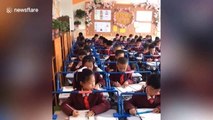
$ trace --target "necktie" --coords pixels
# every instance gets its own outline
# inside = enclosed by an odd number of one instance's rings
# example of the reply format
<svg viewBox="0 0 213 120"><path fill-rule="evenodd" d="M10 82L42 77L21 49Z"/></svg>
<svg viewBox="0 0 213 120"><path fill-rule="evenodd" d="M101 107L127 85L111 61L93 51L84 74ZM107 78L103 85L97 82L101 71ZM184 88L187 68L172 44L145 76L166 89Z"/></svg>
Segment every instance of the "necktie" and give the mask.
<svg viewBox="0 0 213 120"><path fill-rule="evenodd" d="M87 94L85 97L84 95L84 104L87 110L88 109L90 108L88 98Z"/></svg>
<svg viewBox="0 0 213 120"><path fill-rule="evenodd" d="M148 100L150 104L153 104L154 102L154 98L152 97Z"/></svg>
<svg viewBox="0 0 213 120"><path fill-rule="evenodd" d="M122 74L120 78L120 84L123 84L124 82L124 74Z"/></svg>

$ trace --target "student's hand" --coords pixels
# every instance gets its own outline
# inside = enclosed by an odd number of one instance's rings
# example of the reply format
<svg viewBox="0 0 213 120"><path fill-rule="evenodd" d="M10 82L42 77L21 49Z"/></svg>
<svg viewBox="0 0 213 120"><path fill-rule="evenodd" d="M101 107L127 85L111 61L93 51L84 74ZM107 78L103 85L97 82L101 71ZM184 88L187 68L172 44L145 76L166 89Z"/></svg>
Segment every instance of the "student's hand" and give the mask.
<svg viewBox="0 0 213 120"><path fill-rule="evenodd" d="M121 87L121 84L118 82L116 82L115 85L115 87Z"/></svg>
<svg viewBox="0 0 213 120"><path fill-rule="evenodd" d="M152 60L153 59L149 58L148 57L147 62L152 62Z"/></svg>
<svg viewBox="0 0 213 120"><path fill-rule="evenodd" d="M128 81L126 81L123 83L123 87L127 87L129 85Z"/></svg>
<svg viewBox="0 0 213 120"><path fill-rule="evenodd" d="M73 62L69 64L68 67L72 67L73 63Z"/></svg>
<svg viewBox="0 0 213 120"><path fill-rule="evenodd" d="M133 108L129 110L129 113L132 115L136 115L136 110L137 109Z"/></svg>
<svg viewBox="0 0 213 120"><path fill-rule="evenodd" d="M72 116L75 117L77 117L79 114L80 113L76 110L73 110Z"/></svg>
<svg viewBox="0 0 213 120"><path fill-rule="evenodd" d="M96 90L100 89L100 85L98 84L96 84L95 87L95 89L98 89Z"/></svg>
<svg viewBox="0 0 213 120"><path fill-rule="evenodd" d="M109 69L109 72L112 72L113 70L114 69Z"/></svg>
<svg viewBox="0 0 213 120"><path fill-rule="evenodd" d="M160 109L158 108L154 108L153 112L156 113L160 113Z"/></svg>
<svg viewBox="0 0 213 120"><path fill-rule="evenodd" d="M92 111L88 111L90 112L87 112L86 117L94 116L96 114Z"/></svg>

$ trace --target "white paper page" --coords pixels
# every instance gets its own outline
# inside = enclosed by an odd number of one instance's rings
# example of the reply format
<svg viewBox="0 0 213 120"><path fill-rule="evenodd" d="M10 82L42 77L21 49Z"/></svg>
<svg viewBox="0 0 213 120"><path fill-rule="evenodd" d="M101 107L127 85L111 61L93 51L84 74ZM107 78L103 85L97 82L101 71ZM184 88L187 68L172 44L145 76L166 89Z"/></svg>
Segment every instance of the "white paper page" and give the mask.
<svg viewBox="0 0 213 120"><path fill-rule="evenodd" d="M70 116L69 119L70 120L95 120L94 117L95 116L87 118L86 115L86 113L90 110L79 110L79 116L77 117Z"/></svg>
<svg viewBox="0 0 213 120"><path fill-rule="evenodd" d="M96 120L118 120L118 118L113 117L113 113L116 113L116 110L112 109L109 110L105 112L95 116Z"/></svg>
<svg viewBox="0 0 213 120"><path fill-rule="evenodd" d="M98 32L111 32L111 23L109 22L95 22L94 25L95 31Z"/></svg>
<svg viewBox="0 0 213 120"><path fill-rule="evenodd" d="M153 112L149 113L139 114L143 120L161 120L161 114L159 113L154 113ZM154 109L144 108L146 109L142 108L144 109L137 109L138 112L142 112L151 111ZM127 120L139 120L141 119L137 116L130 116L132 117L128 117Z"/></svg>
<svg viewBox="0 0 213 120"><path fill-rule="evenodd" d="M95 10L94 17L95 20L100 20L100 11L102 10Z"/></svg>
<svg viewBox="0 0 213 120"><path fill-rule="evenodd" d="M129 86L135 90L133 91L136 91L141 90L142 86L141 84L133 84L129 85Z"/></svg>
<svg viewBox="0 0 213 120"><path fill-rule="evenodd" d="M66 73L66 78L74 78L74 73L68 73L67 75Z"/></svg>
<svg viewBox="0 0 213 120"><path fill-rule="evenodd" d="M132 77L141 77L143 76L139 73L134 73L133 72Z"/></svg>
<svg viewBox="0 0 213 120"><path fill-rule="evenodd" d="M152 11L137 11L136 14L136 21L144 21L151 22L152 20Z"/></svg>

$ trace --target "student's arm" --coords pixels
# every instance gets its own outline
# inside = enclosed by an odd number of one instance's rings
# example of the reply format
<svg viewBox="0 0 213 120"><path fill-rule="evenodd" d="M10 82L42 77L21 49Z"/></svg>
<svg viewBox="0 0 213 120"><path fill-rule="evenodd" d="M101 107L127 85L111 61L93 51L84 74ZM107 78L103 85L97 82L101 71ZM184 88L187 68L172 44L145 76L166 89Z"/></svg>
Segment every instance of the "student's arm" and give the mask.
<svg viewBox="0 0 213 120"><path fill-rule="evenodd" d="M131 99L127 101L124 101L124 108L127 113L129 113L129 110L134 109L136 109L136 97L133 95Z"/></svg>
<svg viewBox="0 0 213 120"><path fill-rule="evenodd" d="M96 115L104 112L110 109L111 105L110 105L109 101L107 101L104 97L102 93L97 93L98 97L97 101L97 105L96 105L91 108L91 112L92 110L95 114Z"/></svg>
<svg viewBox="0 0 213 120"><path fill-rule="evenodd" d="M71 116L73 112L75 109L71 106L73 103L72 99L73 100L74 99L72 95L70 95L70 96L66 101L62 103L60 107L61 107L61 109L66 115Z"/></svg>
<svg viewBox="0 0 213 120"><path fill-rule="evenodd" d="M133 84L134 82L133 81L132 74L130 72L128 75L127 73L127 78L128 84Z"/></svg>
<svg viewBox="0 0 213 120"><path fill-rule="evenodd" d="M110 82L111 86L120 87L121 86L119 82L117 80L121 79L119 77L118 78L116 74L111 74L110 77Z"/></svg>
<svg viewBox="0 0 213 120"><path fill-rule="evenodd" d="M157 107L154 108L153 112L158 113L162 112L161 111L160 104L160 95L158 95L157 98L156 102L157 100Z"/></svg>

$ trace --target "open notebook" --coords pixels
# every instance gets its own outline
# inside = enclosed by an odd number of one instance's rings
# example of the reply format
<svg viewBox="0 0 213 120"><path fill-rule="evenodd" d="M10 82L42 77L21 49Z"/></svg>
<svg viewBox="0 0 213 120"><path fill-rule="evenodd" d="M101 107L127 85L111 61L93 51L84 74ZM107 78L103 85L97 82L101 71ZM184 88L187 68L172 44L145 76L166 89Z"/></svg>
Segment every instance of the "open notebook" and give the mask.
<svg viewBox="0 0 213 120"><path fill-rule="evenodd" d="M118 119L113 117L113 113L116 113L116 110L111 109L105 112L92 117L86 117L86 112L87 114L88 110L81 110L79 111L80 113L78 117L74 117L70 116L69 119L70 120L118 120Z"/></svg>
<svg viewBox="0 0 213 120"><path fill-rule="evenodd" d="M154 109L147 109L149 108L145 109L144 108L142 109L137 109L138 112L143 114L139 114L139 117L138 115L136 116L132 116L127 118L127 120L141 120L140 118L141 116L142 120L161 120L161 114L159 113L155 113L151 112L147 113L143 113L144 112L151 111Z"/></svg>

